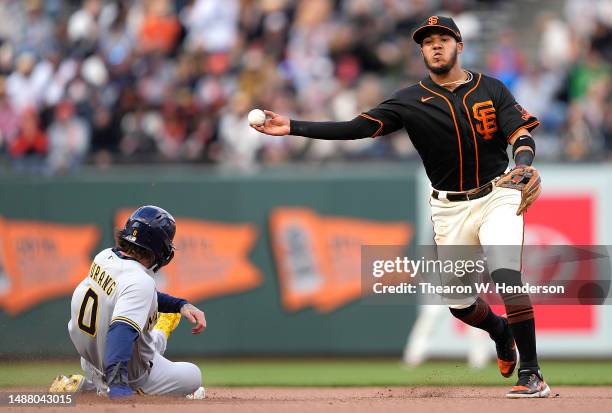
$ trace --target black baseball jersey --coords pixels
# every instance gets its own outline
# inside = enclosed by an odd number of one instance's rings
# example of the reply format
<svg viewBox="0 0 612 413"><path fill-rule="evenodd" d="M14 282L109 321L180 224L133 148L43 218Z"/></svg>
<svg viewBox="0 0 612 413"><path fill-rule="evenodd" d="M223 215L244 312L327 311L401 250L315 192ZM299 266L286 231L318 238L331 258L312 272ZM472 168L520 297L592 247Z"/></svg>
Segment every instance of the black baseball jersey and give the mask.
<svg viewBox="0 0 612 413"><path fill-rule="evenodd" d="M519 105L510 92L501 81L478 73L472 73L473 79L457 88L452 92L436 84L428 77L417 84L398 91L392 97L361 116L378 123L379 127L374 136L388 134L404 127L422 160L428 176L434 188L447 191L463 191L477 188L503 173L509 164L507 152L508 141L522 128L532 130L539 124L538 120Z"/></svg>

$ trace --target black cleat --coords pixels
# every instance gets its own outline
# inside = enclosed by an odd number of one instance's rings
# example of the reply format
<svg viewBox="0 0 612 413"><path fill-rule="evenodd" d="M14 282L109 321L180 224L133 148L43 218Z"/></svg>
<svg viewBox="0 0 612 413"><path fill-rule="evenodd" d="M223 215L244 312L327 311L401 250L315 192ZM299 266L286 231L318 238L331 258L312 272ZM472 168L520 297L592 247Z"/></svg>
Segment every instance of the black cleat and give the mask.
<svg viewBox="0 0 612 413"><path fill-rule="evenodd" d="M547 398L550 394L550 389L539 370L519 369L517 384L506 394L506 398Z"/></svg>

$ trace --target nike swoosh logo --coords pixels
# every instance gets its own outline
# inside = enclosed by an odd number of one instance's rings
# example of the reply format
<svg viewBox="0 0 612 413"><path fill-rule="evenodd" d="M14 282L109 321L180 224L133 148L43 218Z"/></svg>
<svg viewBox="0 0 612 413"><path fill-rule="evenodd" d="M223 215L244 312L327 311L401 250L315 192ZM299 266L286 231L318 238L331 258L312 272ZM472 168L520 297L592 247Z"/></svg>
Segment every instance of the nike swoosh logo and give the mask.
<svg viewBox="0 0 612 413"><path fill-rule="evenodd" d="M421 97L421 102L425 103L426 102L429 100L434 98L434 96L429 96L431 97Z"/></svg>

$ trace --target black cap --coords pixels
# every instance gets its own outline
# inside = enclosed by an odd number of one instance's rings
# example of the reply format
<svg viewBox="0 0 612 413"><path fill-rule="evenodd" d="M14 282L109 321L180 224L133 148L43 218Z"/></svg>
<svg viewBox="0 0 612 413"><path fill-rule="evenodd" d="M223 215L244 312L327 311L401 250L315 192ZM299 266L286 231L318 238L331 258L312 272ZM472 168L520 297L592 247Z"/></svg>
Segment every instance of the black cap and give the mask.
<svg viewBox="0 0 612 413"><path fill-rule="evenodd" d="M458 28L453 19L449 17L439 16L432 16L423 21L422 24L413 32L413 40L420 45L427 34L428 30L433 28L441 30L446 31L455 38L458 42L462 42L461 34Z"/></svg>

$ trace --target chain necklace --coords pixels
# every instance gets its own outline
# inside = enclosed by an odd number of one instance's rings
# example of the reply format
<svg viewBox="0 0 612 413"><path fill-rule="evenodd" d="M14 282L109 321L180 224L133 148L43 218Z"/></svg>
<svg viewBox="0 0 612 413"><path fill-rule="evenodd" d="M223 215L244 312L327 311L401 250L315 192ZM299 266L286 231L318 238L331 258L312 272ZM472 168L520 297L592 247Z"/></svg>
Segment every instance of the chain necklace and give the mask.
<svg viewBox="0 0 612 413"><path fill-rule="evenodd" d="M441 84L439 84L439 86L444 87L451 85L455 85L455 88L462 85L470 82L474 79L472 73L464 70L467 76L467 78L463 80L458 80L445 83Z"/></svg>

